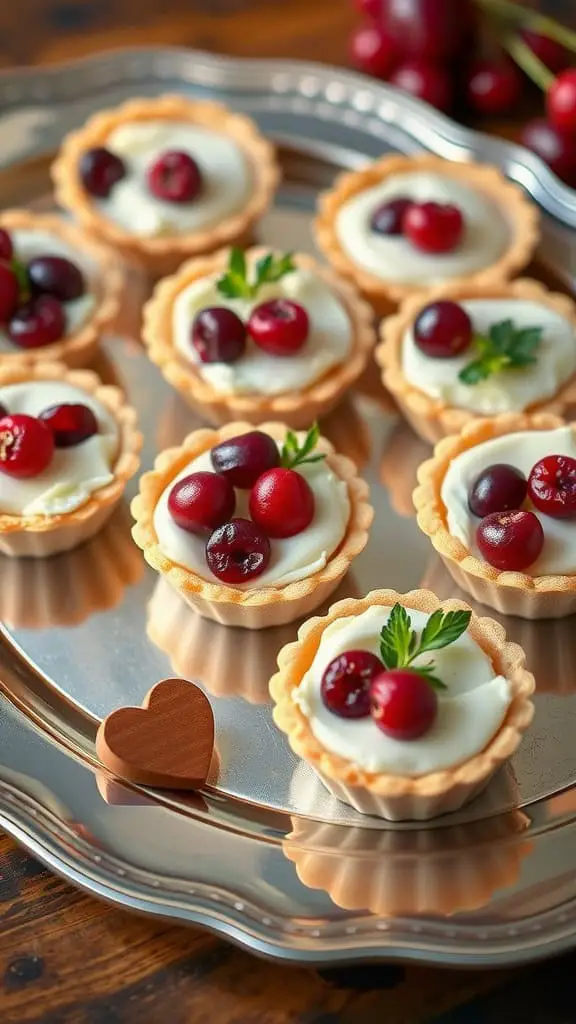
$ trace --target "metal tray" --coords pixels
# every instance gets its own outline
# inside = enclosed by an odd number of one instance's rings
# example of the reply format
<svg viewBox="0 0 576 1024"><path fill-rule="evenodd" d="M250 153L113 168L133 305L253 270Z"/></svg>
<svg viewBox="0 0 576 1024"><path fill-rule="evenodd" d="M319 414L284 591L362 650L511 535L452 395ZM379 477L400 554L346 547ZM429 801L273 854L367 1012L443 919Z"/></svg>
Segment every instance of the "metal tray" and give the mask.
<svg viewBox="0 0 576 1024"><path fill-rule="evenodd" d="M295 634L295 625L258 633L230 630L197 618L143 562L130 540L129 514L123 506L98 538L77 551L45 562L0 560L0 825L39 858L76 885L128 908L210 927L257 952L294 961L331 963L381 957L460 965L501 965L521 962L569 948L576 938L576 774L573 628L570 623L505 621L511 637L525 645L538 680L536 723L512 765L472 805L425 828L365 818L330 798L272 725L266 689L278 648ZM576 278L574 197L534 157L518 148L468 131L391 89L343 72L297 63L230 61L179 50L141 50L118 53L52 69L0 75L0 155L6 169L0 171L0 201L49 206L48 161L61 136L97 108L133 95L175 89L215 96L253 115L279 145L286 180L262 231L264 241L310 249L309 221L317 194L339 168L356 166L387 149L428 149L457 160L472 156L497 163L525 186L546 213L545 237L536 272L568 285ZM371 485L378 527L337 595L363 594L373 587L431 587L443 598L456 592L415 523L410 500L416 467L428 451L385 406L375 376L322 425L329 437L361 466ZM219 771L202 794L181 797L148 792L119 783L98 769L93 742L99 718L121 704L138 702L156 680L172 673L195 679L207 691L215 712ZM109 339L97 367L104 377L122 384L139 410L146 437L144 468L158 449L178 440L198 423L145 358L137 341L138 312L147 284L135 278L119 336Z"/></svg>

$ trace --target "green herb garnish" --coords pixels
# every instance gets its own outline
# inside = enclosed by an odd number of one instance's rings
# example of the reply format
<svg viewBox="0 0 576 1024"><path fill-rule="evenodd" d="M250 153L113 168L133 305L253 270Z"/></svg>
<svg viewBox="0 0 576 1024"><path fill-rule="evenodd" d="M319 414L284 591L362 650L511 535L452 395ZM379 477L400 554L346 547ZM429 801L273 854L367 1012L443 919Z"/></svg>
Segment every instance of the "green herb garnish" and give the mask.
<svg viewBox="0 0 576 1024"><path fill-rule="evenodd" d="M542 340L543 328L537 327L516 328L512 320L508 319L492 325L487 336L476 336L473 341L478 357L464 367L459 374L459 380L468 385L473 385L487 379L493 374L508 369L522 369L536 362L535 354Z"/></svg>
<svg viewBox="0 0 576 1024"><path fill-rule="evenodd" d="M27 266L22 262L16 258L12 258L10 262L10 268L17 279L19 291L19 301L22 302L28 301L30 294L30 285L28 275Z"/></svg>
<svg viewBox="0 0 576 1024"><path fill-rule="evenodd" d="M230 255L227 271L217 282L217 289L221 295L229 299L233 298L254 299L263 285L269 283L276 283L288 274L296 270L291 253L277 256L270 252L257 261L254 268L253 280L249 280L249 271L244 252L238 248L232 248Z"/></svg>
<svg viewBox="0 0 576 1024"><path fill-rule="evenodd" d="M471 611L452 611L444 613L440 608L430 616L419 638L412 628L411 619L404 607L397 602L392 609L387 623L382 629L380 637L380 655L386 669L407 668L411 667L415 659L425 653L446 647L459 638L466 630L470 622ZM435 689L446 689L445 684L436 676L434 663L430 662L426 665L413 668L420 675Z"/></svg>
<svg viewBox="0 0 576 1024"><path fill-rule="evenodd" d="M285 442L282 448L281 455L281 466L285 468L293 469L306 463L316 463L326 458L325 454L314 451L318 442L320 431L317 423L314 423L308 432L302 445L300 445L296 434L291 431L287 431Z"/></svg>

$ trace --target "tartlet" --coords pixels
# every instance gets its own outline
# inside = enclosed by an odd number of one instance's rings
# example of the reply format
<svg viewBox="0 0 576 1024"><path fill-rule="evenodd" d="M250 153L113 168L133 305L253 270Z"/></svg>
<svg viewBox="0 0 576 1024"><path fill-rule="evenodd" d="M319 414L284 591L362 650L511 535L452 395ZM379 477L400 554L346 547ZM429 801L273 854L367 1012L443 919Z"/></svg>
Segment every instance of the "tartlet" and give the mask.
<svg viewBox="0 0 576 1024"><path fill-rule="evenodd" d="M228 244L248 244L256 224L272 202L280 176L273 145L261 135L253 121L213 101L196 100L176 95L167 95L156 98L133 99L116 108L102 111L91 117L82 128L66 137L51 170L58 204L71 212L88 233L113 247L127 259L138 262L155 275L170 273L187 257L210 252ZM86 152L107 146L125 156L129 179L130 161L135 164L139 155L150 153L150 165L160 154L174 151L173 137L177 131L184 132L184 141L178 149L197 159L202 177L199 195L188 201L164 201L145 231L140 223L139 234L130 229L131 223L143 222L151 207L142 202L142 195L137 196L141 207L130 213L131 194L127 196L125 211L114 220L104 202L95 202L85 187L79 172L80 161ZM198 216L188 230L182 229L182 210L202 201L203 191L213 205L210 215ZM153 137L146 151L146 138L139 126L152 121L158 139L164 140L155 149ZM231 187L226 190L221 161L230 163L228 180ZM219 152L209 160L207 150L215 145L226 148L226 153ZM234 203L230 199L233 179L242 181L238 185ZM126 140L126 128L139 135ZM197 137L185 138L188 130L201 134ZM115 184L102 199L113 197ZM141 177L144 182L148 168L141 167ZM174 127L166 132L162 122Z"/></svg>

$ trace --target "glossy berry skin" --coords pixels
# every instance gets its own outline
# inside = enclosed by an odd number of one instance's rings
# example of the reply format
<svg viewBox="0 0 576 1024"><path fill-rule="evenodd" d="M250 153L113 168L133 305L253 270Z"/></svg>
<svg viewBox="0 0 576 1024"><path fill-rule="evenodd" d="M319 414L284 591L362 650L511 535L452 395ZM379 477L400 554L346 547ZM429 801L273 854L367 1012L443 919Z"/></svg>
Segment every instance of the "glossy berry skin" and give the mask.
<svg viewBox="0 0 576 1024"><path fill-rule="evenodd" d="M239 359L244 353L246 345L246 327L238 315L226 307L208 307L197 314L192 324L191 337L192 343L202 363L232 363Z"/></svg>
<svg viewBox="0 0 576 1024"><path fill-rule="evenodd" d="M39 419L51 430L56 448L66 448L78 445L98 433L98 421L90 408L82 403L63 403L48 408L40 414Z"/></svg>
<svg viewBox="0 0 576 1024"><path fill-rule="evenodd" d="M54 452L54 442L52 434L48 427L35 417L23 414L6 415L0 421L0 471L10 476L22 479L38 476L49 464Z"/></svg>
<svg viewBox="0 0 576 1024"><path fill-rule="evenodd" d="M221 581L228 584L240 584L260 576L267 568L270 558L270 542L265 532L248 519L234 518L214 531L208 541L206 547L206 562L212 573Z"/></svg>
<svg viewBox="0 0 576 1024"><path fill-rule="evenodd" d="M374 233L389 236L400 236L403 232L403 218L408 208L412 204L412 200L404 197L400 197L384 203L377 207L374 211L371 218L370 227Z"/></svg>
<svg viewBox="0 0 576 1024"><path fill-rule="evenodd" d="M466 86L468 102L475 111L484 114L498 114L505 113L511 110L519 100L522 90L522 79L515 65L510 62L479 61L474 64L468 74Z"/></svg>
<svg viewBox="0 0 576 1024"><path fill-rule="evenodd" d="M432 358L452 358L461 354L470 346L473 335L473 328L470 318L464 309L454 301L440 300L426 306L419 314L414 324L414 339L417 346L424 354Z"/></svg>
<svg viewBox="0 0 576 1024"><path fill-rule="evenodd" d="M517 510L513 511L494 513L482 519L477 529L476 541L481 554L489 564L503 571L511 571L522 572L534 563L540 555L544 542L544 532L538 517L532 511Z"/></svg>
<svg viewBox="0 0 576 1024"><path fill-rule="evenodd" d="M528 482L522 472L511 465L500 463L488 467L478 475L469 490L468 503L471 512L478 517L483 518L494 513L510 511L520 509L526 497L528 489Z"/></svg>
<svg viewBox="0 0 576 1024"><path fill-rule="evenodd" d="M310 326L307 311L299 304L287 299L273 299L258 306L253 310L248 323L248 332L259 347L270 354L278 356L291 356L302 348L308 338Z"/></svg>
<svg viewBox="0 0 576 1024"><path fill-rule="evenodd" d="M459 52L464 38L469 29L471 17L469 0L458 0L458 4L452 0L383 0L382 27L391 40L399 54L441 61L454 56Z"/></svg>
<svg viewBox="0 0 576 1024"><path fill-rule="evenodd" d="M383 670L373 679L370 689L371 712L375 723L384 733L394 739L401 741L415 740L430 730L436 718L437 712L437 699L435 691L425 679L414 670L406 669Z"/></svg>
<svg viewBox="0 0 576 1024"><path fill-rule="evenodd" d="M572 187L576 188L576 137L562 131L545 119L534 119L525 126L520 137L521 143L540 157L560 179Z"/></svg>
<svg viewBox="0 0 576 1024"><path fill-rule="evenodd" d="M38 348L54 343L64 335L66 327L65 313L59 300L50 295L39 295L16 310L8 324L8 334L13 343L23 348Z"/></svg>
<svg viewBox="0 0 576 1024"><path fill-rule="evenodd" d="M391 71L395 60L394 46L378 24L368 24L358 28L353 32L350 43L350 61L353 66L365 74L381 79L386 79Z"/></svg>
<svg viewBox="0 0 576 1024"><path fill-rule="evenodd" d="M103 147L96 147L85 152L81 158L79 168L80 179L89 194L98 198L107 198L115 184L126 176L126 167L120 157Z"/></svg>
<svg viewBox="0 0 576 1024"><path fill-rule="evenodd" d="M576 459L567 456L557 455L550 455L537 462L530 472L528 483L528 494L534 506L541 512L553 518L561 519L574 517L576 513Z"/></svg>
<svg viewBox="0 0 576 1024"><path fill-rule="evenodd" d="M295 470L280 467L269 470L260 477L252 489L249 506L251 518L272 538L284 538L297 535L309 526L314 516L315 502L313 491L304 477Z"/></svg>
<svg viewBox="0 0 576 1024"><path fill-rule="evenodd" d="M559 130L571 133L576 132L576 68L571 68L559 74L548 90L546 100L548 117Z"/></svg>
<svg viewBox="0 0 576 1024"><path fill-rule="evenodd" d="M403 230L405 235L417 249L429 253L438 254L450 252L457 248L461 240L464 229L464 219L460 210L452 204L442 204L434 202L411 203L403 218Z"/></svg>
<svg viewBox="0 0 576 1024"><path fill-rule="evenodd" d="M423 60L413 60L399 65L390 76L390 82L400 89L440 110L445 111L450 108L452 100L452 85L449 72L444 68Z"/></svg>
<svg viewBox="0 0 576 1024"><path fill-rule="evenodd" d="M177 525L188 532L201 535L214 530L231 519L234 513L236 502L234 490L230 482L223 477L211 472L200 471L188 475L174 484L168 498L168 509L172 518Z"/></svg>
<svg viewBox="0 0 576 1024"><path fill-rule="evenodd" d="M76 265L66 258L54 256L39 256L30 261L27 268L28 278L32 291L36 294L43 293L51 295L62 301L70 301L81 297L85 290L84 278L80 270Z"/></svg>
<svg viewBox="0 0 576 1024"><path fill-rule="evenodd" d="M558 42L528 29L524 29L521 34L524 41L530 48L535 55L544 63L549 70L557 72L565 68L569 60L568 54L565 48Z"/></svg>
<svg viewBox="0 0 576 1024"><path fill-rule="evenodd" d="M13 256L13 245L12 240L8 231L4 229L0 228L0 260L5 261L10 261Z"/></svg>
<svg viewBox="0 0 576 1024"><path fill-rule="evenodd" d="M148 169L147 176L148 187L155 197L164 201L174 203L187 203L192 201L200 194L202 187L202 176L197 163L189 154L177 151L170 151L165 153Z"/></svg>
<svg viewBox="0 0 576 1024"><path fill-rule="evenodd" d="M235 488L250 489L264 472L279 465L280 455L277 444L269 435L261 431L255 430L226 440L215 446L211 452L211 461L215 472L226 478Z"/></svg>
<svg viewBox="0 0 576 1024"><path fill-rule="evenodd" d="M360 718L369 716L371 709L370 694L370 685L374 677L383 671L383 663L377 656L364 650L351 650L341 654L331 661L323 673L321 684L321 695L324 705L333 713L343 718Z"/></svg>
<svg viewBox="0 0 576 1024"><path fill-rule="evenodd" d="M5 323L10 319L17 307L19 296L19 284L16 276L8 264L0 263L0 323Z"/></svg>

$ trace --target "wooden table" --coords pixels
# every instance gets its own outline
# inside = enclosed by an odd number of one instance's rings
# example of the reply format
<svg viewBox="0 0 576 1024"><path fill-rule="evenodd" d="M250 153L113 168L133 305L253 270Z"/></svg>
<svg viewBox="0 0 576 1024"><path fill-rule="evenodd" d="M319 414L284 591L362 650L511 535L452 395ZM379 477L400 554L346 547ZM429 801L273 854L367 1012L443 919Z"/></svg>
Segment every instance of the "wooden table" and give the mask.
<svg viewBox="0 0 576 1024"><path fill-rule="evenodd" d="M325 972L285 967L263 962L202 931L187 930L133 917L86 897L51 875L6 837L0 837L0 1017L1 1024L159 1024L414 1024L434 1020L448 1024L508 1024L518 1021L564 1024L576 1020L571 981L576 961L572 956L534 970L500 973L451 972L385 965ZM294 57L346 64L347 38L356 19L349 0L20 0L20 4L3 0L0 12L0 65L61 61L107 48L141 44L176 44L246 56ZM490 127L513 135L514 122Z"/></svg>

